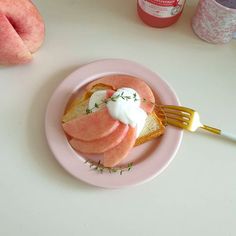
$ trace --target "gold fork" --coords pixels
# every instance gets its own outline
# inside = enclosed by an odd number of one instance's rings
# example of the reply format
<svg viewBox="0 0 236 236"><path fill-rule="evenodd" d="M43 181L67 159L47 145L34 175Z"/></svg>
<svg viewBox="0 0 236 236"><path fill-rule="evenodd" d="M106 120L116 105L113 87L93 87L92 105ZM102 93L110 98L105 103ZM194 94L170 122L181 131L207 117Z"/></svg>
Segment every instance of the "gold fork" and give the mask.
<svg viewBox="0 0 236 236"><path fill-rule="evenodd" d="M159 110L161 115L164 116L164 119L166 123L189 131L194 132L199 128L203 129L215 134L223 136L232 140L236 141L236 136L232 134L227 133L219 129L205 125L200 122L200 117L197 111L194 110L186 107L170 105L158 105L156 106L160 108Z"/></svg>

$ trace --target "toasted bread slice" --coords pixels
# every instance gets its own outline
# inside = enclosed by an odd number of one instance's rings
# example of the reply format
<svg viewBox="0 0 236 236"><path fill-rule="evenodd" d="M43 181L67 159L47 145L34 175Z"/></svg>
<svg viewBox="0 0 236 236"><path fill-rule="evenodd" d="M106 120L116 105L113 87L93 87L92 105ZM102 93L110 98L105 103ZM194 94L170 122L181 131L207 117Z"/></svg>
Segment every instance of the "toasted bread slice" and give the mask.
<svg viewBox="0 0 236 236"><path fill-rule="evenodd" d="M89 99L82 100L81 98L76 98L66 110L64 115L62 119L63 124L64 123L81 116L86 114L86 110L88 106L89 100Z"/></svg>
<svg viewBox="0 0 236 236"><path fill-rule="evenodd" d="M100 90L105 89L109 89L111 88L105 85L99 84L93 87L90 91L85 93L81 96L74 99L67 108L63 117L62 118L62 123L67 122L73 119L86 114L86 110L88 106L89 99L94 92ZM150 114L149 114L146 120L145 125L138 138L136 139L135 146L139 145L158 137L162 135L164 132L165 127L155 111L154 111Z"/></svg>
<svg viewBox="0 0 236 236"><path fill-rule="evenodd" d="M136 139L135 146L139 145L151 140L160 136L164 133L164 130L165 128L161 120L154 111L150 114L149 114L146 120L145 125L138 138Z"/></svg>

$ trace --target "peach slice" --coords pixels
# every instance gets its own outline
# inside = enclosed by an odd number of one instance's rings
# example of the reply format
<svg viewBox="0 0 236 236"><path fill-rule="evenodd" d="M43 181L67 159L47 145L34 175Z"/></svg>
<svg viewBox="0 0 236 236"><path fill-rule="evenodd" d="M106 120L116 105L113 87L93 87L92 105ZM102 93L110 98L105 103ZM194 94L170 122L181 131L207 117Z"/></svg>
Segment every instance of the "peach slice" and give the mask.
<svg viewBox="0 0 236 236"><path fill-rule="evenodd" d="M105 152L104 151L104 156L103 165L106 167L113 167L117 165L119 163L128 155L130 151L133 147L135 143L136 139L136 128L129 127L129 130L125 137L118 145L111 149Z"/></svg>
<svg viewBox="0 0 236 236"><path fill-rule="evenodd" d="M111 134L100 139L88 142L79 140L77 139L71 139L70 142L71 146L76 150L85 153L94 154L103 153L108 150L114 147L120 143L126 135L129 129L129 126L124 124L120 123L116 130L114 130Z"/></svg>
<svg viewBox="0 0 236 236"><path fill-rule="evenodd" d="M65 132L65 133L74 138L85 141L91 141L99 139L104 137L110 134L117 128L120 123L119 121L112 118L109 113L107 108L102 108L101 110L76 118L67 122L63 124L63 128Z"/></svg>

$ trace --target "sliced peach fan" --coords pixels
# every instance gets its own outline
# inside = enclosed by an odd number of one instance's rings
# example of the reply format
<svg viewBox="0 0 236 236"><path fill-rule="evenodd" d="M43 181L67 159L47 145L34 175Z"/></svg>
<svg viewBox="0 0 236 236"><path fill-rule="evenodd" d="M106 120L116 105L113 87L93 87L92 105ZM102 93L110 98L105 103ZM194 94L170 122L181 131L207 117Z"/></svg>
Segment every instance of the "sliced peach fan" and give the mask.
<svg viewBox="0 0 236 236"><path fill-rule="evenodd" d="M69 142L74 149L80 152L92 154L93 153L104 153L104 166L111 167L116 165L127 156L129 152L134 145L136 138L136 129L122 123L116 120L112 119L107 110L107 108L104 108L99 111L92 113L83 116L63 124L64 131L70 136L73 137Z"/></svg>
<svg viewBox="0 0 236 236"><path fill-rule="evenodd" d="M105 167L113 167L120 163L125 158L126 158L130 151L134 146L136 139L136 128L124 124L119 121L112 118L107 108L104 107L97 111L71 120L63 124L63 128L66 134L70 136L70 141L69 142L74 149L80 152L91 154L103 153L103 158L102 162ZM134 88L142 97L155 103L155 99L151 90L145 82L135 77L124 75L119 76L110 76L99 79L89 84L86 88L87 92L91 90L96 84L104 84L110 86L114 89L125 87ZM141 103L141 107L147 112L153 112L153 104ZM113 92L110 90L106 93L112 96Z"/></svg>

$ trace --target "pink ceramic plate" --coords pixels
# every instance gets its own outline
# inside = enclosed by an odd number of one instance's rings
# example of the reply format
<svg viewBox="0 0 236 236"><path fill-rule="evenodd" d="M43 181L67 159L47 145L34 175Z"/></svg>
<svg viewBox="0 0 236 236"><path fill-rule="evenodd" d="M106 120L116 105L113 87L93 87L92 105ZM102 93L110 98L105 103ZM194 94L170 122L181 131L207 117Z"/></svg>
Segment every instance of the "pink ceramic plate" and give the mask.
<svg viewBox="0 0 236 236"><path fill-rule="evenodd" d="M136 63L130 61L118 59L107 59L93 62L81 67L66 78L55 91L50 100L47 109L45 122L46 134L49 146L55 157L59 162L70 174L83 181L96 186L107 188L119 188L143 183L155 177L163 171L173 159L179 147L182 137L182 131L173 127L167 127L164 135L160 138L134 148L133 149L126 160L127 163L131 161L134 162L134 166L129 172L125 172L121 175L118 173L106 173L101 174L95 171L90 169L89 165L85 163L85 156L79 154L73 150L69 144L61 126L61 119L68 101L73 93L91 81L103 76L114 74L126 74L135 76L144 79L154 92L159 98L163 104L168 104L179 105L178 99L174 92L165 81L162 80L159 76L148 69Z"/></svg>

